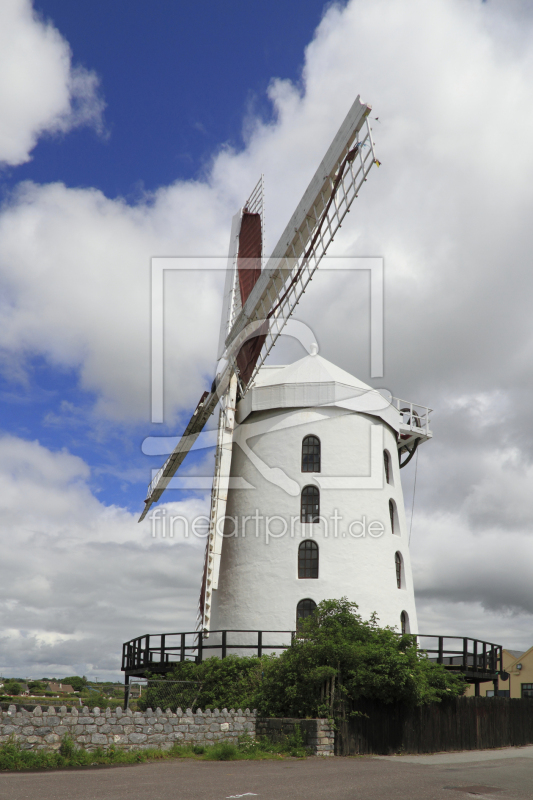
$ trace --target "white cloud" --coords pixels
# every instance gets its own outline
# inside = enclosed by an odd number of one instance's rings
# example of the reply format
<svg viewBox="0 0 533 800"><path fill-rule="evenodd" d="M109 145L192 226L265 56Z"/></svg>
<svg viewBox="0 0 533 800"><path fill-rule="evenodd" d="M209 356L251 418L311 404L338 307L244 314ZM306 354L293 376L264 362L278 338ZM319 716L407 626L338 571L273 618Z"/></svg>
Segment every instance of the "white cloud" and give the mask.
<svg viewBox="0 0 533 800"><path fill-rule="evenodd" d="M268 90L275 112L273 121L246 120L246 147L239 153L225 147L215 154L204 181L176 182L131 207L123 200L108 200L99 191L24 184L0 213L1 346L6 363L15 369L25 357L40 353L53 364L77 368L82 386L96 394L95 415L120 420L149 419L149 257L156 255L217 255L226 253L231 216L264 171L267 190L267 241L272 247L356 93L374 105L374 132L382 168L373 171L332 252L386 257L386 384L397 395L433 406L435 439L421 448L413 540L423 620L435 621L439 602L452 611L456 598L466 633L475 634L484 608L496 629L510 632L509 618L517 623L505 644L525 644L524 635L533 607L525 582L530 553L528 484L533 458L530 297L533 288L530 268L532 200L533 57L529 45L533 20L520 3L480 3L475 0L361 0L329 9L307 51L301 87L277 79ZM173 414L193 405L212 376L219 321L220 285L205 273L182 285L175 274L167 276L167 412ZM318 277L299 307L299 316L315 327L322 354L364 379L368 374L366 282L363 275L352 278ZM98 509L90 519L113 544L98 543L109 548L105 569L134 569L135 551L129 544L122 562L111 532L130 524L121 513ZM75 493L91 507L83 473L79 473ZM142 597L152 597L151 572L142 581ZM103 524L107 514L118 514L119 526ZM160 565L157 547L146 563ZM413 476L414 464L405 471L407 485Z"/></svg>
<svg viewBox="0 0 533 800"><path fill-rule="evenodd" d="M38 138L44 133L65 133L79 125L91 125L102 132L102 115L104 104L98 93L98 77L81 66L72 66L69 45L51 23L40 19L33 9L30 0L4 0L0 5L0 162L14 166L27 162Z"/></svg>
<svg viewBox="0 0 533 800"><path fill-rule="evenodd" d="M0 439L0 482L3 488L0 510L2 522L2 557L0 561L0 609L1 647L0 672L33 676L46 673L103 675L120 669L120 643L143 632L194 629L205 541L191 535L186 539L180 522L174 526L174 538L152 538L150 521L138 525L136 517L120 507L106 507L92 495L87 483L91 474L85 462L67 452L54 453L37 443L6 435ZM199 499L166 505L166 510L190 519L205 512L206 503Z"/></svg>

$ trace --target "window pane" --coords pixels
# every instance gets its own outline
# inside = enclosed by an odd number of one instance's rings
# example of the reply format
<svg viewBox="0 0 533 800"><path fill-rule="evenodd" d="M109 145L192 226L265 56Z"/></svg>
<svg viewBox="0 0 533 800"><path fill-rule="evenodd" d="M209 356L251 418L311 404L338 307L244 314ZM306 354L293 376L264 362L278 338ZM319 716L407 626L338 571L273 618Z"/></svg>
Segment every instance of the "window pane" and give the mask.
<svg viewBox="0 0 533 800"><path fill-rule="evenodd" d="M395 530L394 525L394 505L392 500L390 500L389 503L389 511L391 523L391 531L394 535Z"/></svg>
<svg viewBox="0 0 533 800"><path fill-rule="evenodd" d="M302 472L320 472L321 468L321 459L320 442L318 438L310 435L303 439L302 448Z"/></svg>
<svg viewBox="0 0 533 800"><path fill-rule="evenodd" d="M521 692L521 696L524 697L533 697L533 683L522 683L521 686L522 691Z"/></svg>
<svg viewBox="0 0 533 800"><path fill-rule="evenodd" d="M384 455L384 463L386 482L390 484L390 463L389 454L385 451L383 455Z"/></svg>
<svg viewBox="0 0 533 800"><path fill-rule="evenodd" d="M307 486L303 488L301 498L301 523L319 523L320 507L320 496L318 488L314 486Z"/></svg>
<svg viewBox="0 0 533 800"><path fill-rule="evenodd" d="M312 614L316 608L316 604L313 600L309 599L304 599L299 602L297 606L297 629L300 622Z"/></svg>
<svg viewBox="0 0 533 800"><path fill-rule="evenodd" d="M298 578L318 578L318 545L312 541L306 540L300 544L298 554Z"/></svg>
<svg viewBox="0 0 533 800"><path fill-rule="evenodd" d="M401 588L401 557L398 551L395 555L396 576L397 584L397 588Z"/></svg>

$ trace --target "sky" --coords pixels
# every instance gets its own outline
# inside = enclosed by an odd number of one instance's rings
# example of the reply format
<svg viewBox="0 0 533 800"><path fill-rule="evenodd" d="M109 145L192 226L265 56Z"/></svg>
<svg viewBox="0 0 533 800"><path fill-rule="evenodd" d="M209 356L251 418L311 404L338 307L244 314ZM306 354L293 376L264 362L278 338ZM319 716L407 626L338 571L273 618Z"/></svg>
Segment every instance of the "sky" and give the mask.
<svg viewBox="0 0 533 800"><path fill-rule="evenodd" d="M0 6L0 534L0 673L34 677L47 674L116 677L122 641L146 632L194 629L204 544L199 540L151 538L150 523L136 524L151 474L162 458L141 453L146 436L179 434L215 371L222 286L202 270L165 278L165 423L150 423L150 258L156 256L220 257L227 253L231 218L263 172L266 186L266 249L273 247L355 96L373 105L372 126L381 168L373 171L330 254L385 258L385 376L370 379L367 283L362 273L348 283L318 274L298 309L299 318L313 327L322 355L367 382L432 408L434 437L402 473L408 517L420 632L477 636L520 650L533 645L533 463L531 277L533 62L531 4L517 0L358 0L325 6L322 2L194 4L163 2L86 2L6 0ZM209 492L175 491L164 507L189 517L206 512ZM213 449L191 458L184 474L211 474ZM277 363L304 355L297 344L276 347Z"/></svg>

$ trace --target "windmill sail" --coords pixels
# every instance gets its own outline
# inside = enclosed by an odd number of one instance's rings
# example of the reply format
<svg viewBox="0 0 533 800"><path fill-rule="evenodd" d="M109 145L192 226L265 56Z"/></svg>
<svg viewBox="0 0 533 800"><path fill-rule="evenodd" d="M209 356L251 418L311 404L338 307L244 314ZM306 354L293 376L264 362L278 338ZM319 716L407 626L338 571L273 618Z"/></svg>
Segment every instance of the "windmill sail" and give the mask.
<svg viewBox="0 0 533 800"><path fill-rule="evenodd" d="M258 195L257 186L244 209L233 219L231 251L235 257L238 269L229 272L225 290L225 307L221 332L228 331L219 351L222 367L210 392L203 395L180 441L151 483L140 520L144 519L151 505L159 499L218 403L227 393L233 376L237 375L238 388L242 396L272 349L284 326L313 276L376 159L368 118L371 108L357 97L290 220L264 270L260 272L250 259L256 260L257 223L252 220L257 212ZM241 253L241 231L244 247Z"/></svg>
<svg viewBox="0 0 533 800"><path fill-rule="evenodd" d="M209 531L206 547L204 566L199 602L198 627L208 632L210 626L212 591L217 589L223 540L223 530L229 486L237 394L237 373L233 372L228 390L221 399L214 473L211 496ZM228 297L228 313L223 312L221 332L226 324L225 338L237 313L248 298L261 273L261 260L263 245L263 175L240 213L240 228L236 225L232 227L228 268L231 290ZM236 358L237 368L241 374L247 374L249 363L252 371L259 354L254 352L254 339L242 346Z"/></svg>

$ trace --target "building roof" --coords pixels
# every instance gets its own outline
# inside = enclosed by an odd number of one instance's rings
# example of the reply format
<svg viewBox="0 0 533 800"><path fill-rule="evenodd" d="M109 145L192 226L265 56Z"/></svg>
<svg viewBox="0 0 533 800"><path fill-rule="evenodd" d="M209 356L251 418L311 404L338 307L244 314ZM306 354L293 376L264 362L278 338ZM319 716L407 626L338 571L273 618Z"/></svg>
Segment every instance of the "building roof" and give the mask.
<svg viewBox="0 0 533 800"><path fill-rule="evenodd" d="M527 651L513 650L512 650L505 648L508 653L514 658L517 659L521 657Z"/></svg>
<svg viewBox="0 0 533 800"><path fill-rule="evenodd" d="M48 685L49 690L53 692L62 693L73 693L75 691L71 685L60 683L50 682Z"/></svg>
<svg viewBox="0 0 533 800"><path fill-rule="evenodd" d="M372 388L349 373L317 354L309 354L290 365L266 367L261 368L254 382L254 386L271 386L288 384L317 383L337 383L355 388L363 392L374 391Z"/></svg>
<svg viewBox="0 0 533 800"><path fill-rule="evenodd" d="M239 403L237 411L237 420L240 424L254 411L261 411L269 409L335 407L379 417L398 432L402 416L380 392L317 354L315 344L310 354L292 364L285 366L263 366L259 371L250 389Z"/></svg>

